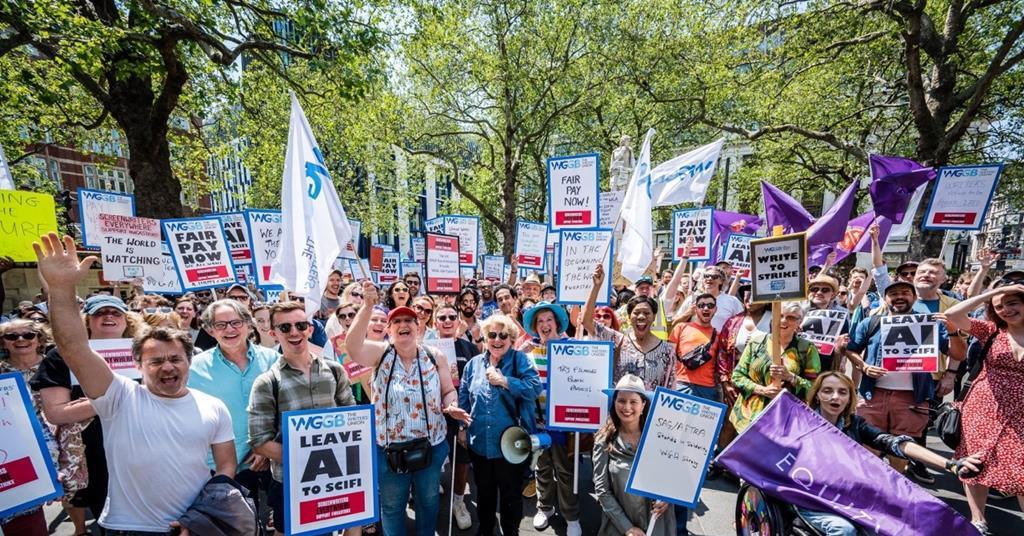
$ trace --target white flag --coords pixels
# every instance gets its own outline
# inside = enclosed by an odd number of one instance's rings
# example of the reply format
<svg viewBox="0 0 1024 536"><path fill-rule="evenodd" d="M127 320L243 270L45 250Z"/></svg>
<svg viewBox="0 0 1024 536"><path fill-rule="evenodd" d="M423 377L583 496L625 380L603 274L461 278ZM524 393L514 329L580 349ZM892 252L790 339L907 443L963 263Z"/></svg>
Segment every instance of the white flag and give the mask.
<svg viewBox="0 0 1024 536"><path fill-rule="evenodd" d="M720 152L724 142L723 138L660 164L651 171L650 190L653 207L669 206L687 202L694 203L703 203L708 186L713 175Z"/></svg>
<svg viewBox="0 0 1024 536"><path fill-rule="evenodd" d="M10 171L2 145L0 145L0 190L12 190L16 189Z"/></svg>
<svg viewBox="0 0 1024 536"><path fill-rule="evenodd" d="M322 294L334 261L352 237L349 221L342 206L306 117L293 93L291 99L291 117L282 185L282 230L280 251L271 267L271 281L306 298L305 309L309 316L319 310Z"/></svg>
<svg viewBox="0 0 1024 536"><path fill-rule="evenodd" d="M652 215L652 199L650 193L650 143L655 131L651 128L646 134L639 157L628 187L621 211L624 228L618 258L621 264L621 275L631 281L635 281L644 274L653 258Z"/></svg>

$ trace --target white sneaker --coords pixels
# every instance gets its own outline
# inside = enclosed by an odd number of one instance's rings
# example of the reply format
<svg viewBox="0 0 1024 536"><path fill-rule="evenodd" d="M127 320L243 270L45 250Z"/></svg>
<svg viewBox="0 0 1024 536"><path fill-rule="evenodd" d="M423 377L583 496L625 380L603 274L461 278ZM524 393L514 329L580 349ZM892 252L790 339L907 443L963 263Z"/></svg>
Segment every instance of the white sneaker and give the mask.
<svg viewBox="0 0 1024 536"><path fill-rule="evenodd" d="M472 525L472 518L463 500L459 499L455 499L453 507L453 511L457 527L461 530L468 530Z"/></svg>
<svg viewBox="0 0 1024 536"><path fill-rule="evenodd" d="M550 523L550 517L554 515L554 510L546 511L539 508L533 519L533 526L535 530L541 531L547 529Z"/></svg>
<svg viewBox="0 0 1024 536"><path fill-rule="evenodd" d="M566 536L582 536L582 530L580 522L578 521L570 521L567 523L567 527Z"/></svg>

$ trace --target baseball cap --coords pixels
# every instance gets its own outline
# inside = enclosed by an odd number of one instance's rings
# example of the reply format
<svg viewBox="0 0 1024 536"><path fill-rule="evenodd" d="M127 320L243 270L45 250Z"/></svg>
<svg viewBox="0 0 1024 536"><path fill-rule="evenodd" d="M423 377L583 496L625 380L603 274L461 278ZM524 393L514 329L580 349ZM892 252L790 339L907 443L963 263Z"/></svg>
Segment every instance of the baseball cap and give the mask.
<svg viewBox="0 0 1024 536"><path fill-rule="evenodd" d="M404 306L393 308L388 314L388 321L391 322L397 318L404 317L411 317L414 319L418 319L417 314L412 308Z"/></svg>
<svg viewBox="0 0 1024 536"><path fill-rule="evenodd" d="M103 308L113 308L123 313L127 312L128 308L124 302L119 298L108 295L95 295L86 299L83 310L87 315L92 315Z"/></svg>
<svg viewBox="0 0 1024 536"><path fill-rule="evenodd" d="M634 287L638 287L642 284L646 284L653 285L653 279L649 276L644 275L646 276L642 276L636 280Z"/></svg>
<svg viewBox="0 0 1024 536"><path fill-rule="evenodd" d="M887 286L885 290L885 294L888 294L890 290L895 289L901 287L906 287L910 289L916 295L916 287L911 283L904 281L893 281Z"/></svg>

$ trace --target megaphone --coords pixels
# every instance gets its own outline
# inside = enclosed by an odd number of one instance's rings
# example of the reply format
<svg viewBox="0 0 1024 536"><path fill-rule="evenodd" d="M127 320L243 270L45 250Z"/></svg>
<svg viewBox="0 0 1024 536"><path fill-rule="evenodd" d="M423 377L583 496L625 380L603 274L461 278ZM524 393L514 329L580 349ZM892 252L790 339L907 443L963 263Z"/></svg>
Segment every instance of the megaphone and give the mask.
<svg viewBox="0 0 1024 536"><path fill-rule="evenodd" d="M530 456L531 452L536 453L551 446L551 437L545 433L530 434L526 429L516 426L511 426L504 431L501 437L500 442L501 452L504 459L512 464L518 464L523 462Z"/></svg>

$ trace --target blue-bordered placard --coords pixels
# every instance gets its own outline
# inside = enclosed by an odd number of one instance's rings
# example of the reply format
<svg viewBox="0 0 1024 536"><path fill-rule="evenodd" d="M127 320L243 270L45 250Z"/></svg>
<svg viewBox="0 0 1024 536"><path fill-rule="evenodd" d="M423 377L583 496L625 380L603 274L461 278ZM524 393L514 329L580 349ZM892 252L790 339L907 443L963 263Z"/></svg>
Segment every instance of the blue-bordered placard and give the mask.
<svg viewBox="0 0 1024 536"><path fill-rule="evenodd" d="M673 212L672 223L672 261L680 261L687 238L693 235L695 242L689 257L689 261L701 261L710 259L714 240L714 207L702 207L698 208L682 209Z"/></svg>
<svg viewBox="0 0 1024 536"><path fill-rule="evenodd" d="M614 360L614 344L609 341L586 341L566 339L547 341L547 376L546 380L547 402L546 427L550 430L590 433L595 432L604 425L608 417L609 399L604 390L612 387Z"/></svg>
<svg viewBox="0 0 1024 536"><path fill-rule="evenodd" d="M513 253L519 270L539 271L544 269L544 256L546 252L548 233L547 224L528 221L519 219L517 223ZM537 235L543 233L544 237L542 241L534 239L527 241L520 237L525 231ZM519 250L522 245L523 250Z"/></svg>
<svg viewBox="0 0 1024 536"><path fill-rule="evenodd" d="M452 215L444 215L443 220L444 234L451 235L459 237L460 248L459 257L460 268L470 267L474 268L478 265L480 248L479 240L480 228L480 216Z"/></svg>
<svg viewBox="0 0 1024 536"><path fill-rule="evenodd" d="M627 492L684 506L688 508L696 508L707 472L727 410L725 405L661 387L657 387L626 486Z"/></svg>
<svg viewBox="0 0 1024 536"><path fill-rule="evenodd" d="M600 209L600 156L597 152L577 155L556 157L547 159L548 197L548 228L552 231L564 229L578 229L593 228L599 225Z"/></svg>
<svg viewBox="0 0 1024 536"><path fill-rule="evenodd" d="M202 290L227 286L236 283L235 268L226 236L223 230L223 224L219 219L213 218L188 218L168 219L160 220L165 235L180 283L184 292ZM218 279L208 284L186 285L185 269L179 259L181 253L172 237L172 227L190 223L199 224L201 228L197 229L179 228L177 232L194 230L209 231L215 231L219 233L220 240L223 247L222 251L227 262L219 262L205 268L226 267L226 274L217 269ZM216 230L205 227L207 222L216 223ZM193 268L193 270L200 270L203 268Z"/></svg>
<svg viewBox="0 0 1024 536"><path fill-rule="evenodd" d="M952 166L945 166L938 169L930 200L922 222L922 228L928 230L952 230L969 231L981 229L997 188L1004 164L995 164ZM913 218L913 213L903 216Z"/></svg>
<svg viewBox="0 0 1024 536"><path fill-rule="evenodd" d="M238 237L244 240L229 240L228 245L231 252L232 258L237 265L253 263L252 250L252 240L248 237L249 228L247 216L243 211L234 212L214 213L205 215L202 217L215 218L220 220L224 229L226 238L232 236L228 231L226 223L231 222L234 218L239 223L246 236Z"/></svg>
<svg viewBox="0 0 1024 536"><path fill-rule="evenodd" d="M83 246L88 248L99 249L101 245L99 241L98 223L98 214L104 213L136 217L136 211L134 195L91 189L81 188L77 190L79 218Z"/></svg>
<svg viewBox="0 0 1024 536"><path fill-rule="evenodd" d="M20 372L0 374L0 401L5 410L4 420L10 424L10 429L5 431L0 442L0 449L4 455L0 468L5 476L5 487L0 493L0 520L61 497L64 490L58 478L56 468L50 454L26 384Z"/></svg>
<svg viewBox="0 0 1024 536"><path fill-rule="evenodd" d="M599 261L603 264L605 272L604 285L597 297L596 305L605 305L610 304L612 263L614 256L613 231L609 229L595 228L591 229L569 230L560 231L557 254L556 279L556 303L568 305L581 305L585 302L593 285L592 281L594 269Z"/></svg>
<svg viewBox="0 0 1024 536"><path fill-rule="evenodd" d="M379 520L378 467L374 410L373 404L344 407L290 411L281 416L283 431L283 446L285 534L292 536L322 534L344 529L348 527L374 523ZM322 461L313 461L312 479L301 482L310 464L310 456L296 461L297 467L292 467L293 457L304 451L315 451ZM360 498L362 509L355 514L341 515L329 512L333 509L357 507ZM350 446L355 446L358 453L358 471L353 471ZM327 517L325 521L302 522L316 515ZM354 440L352 431L360 431L360 439ZM300 518L297 526L294 518L297 512ZM353 485L353 481L359 479L359 485ZM327 468L333 460L334 466Z"/></svg>
<svg viewBox="0 0 1024 536"><path fill-rule="evenodd" d="M282 216L280 210L246 209L244 211L246 224L252 252L255 275L257 286L264 290L283 290L283 286L270 283L271 265L279 253L282 236ZM277 237L263 236L265 233L274 234L275 228L277 232ZM276 248L272 247L272 240L278 241ZM273 252L273 258L269 254Z"/></svg>

